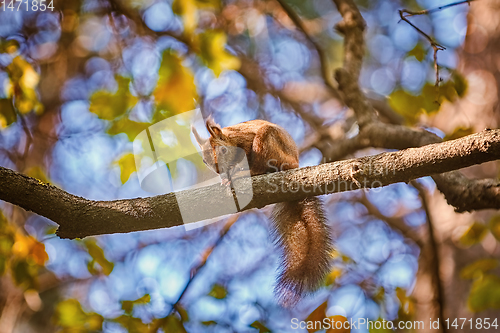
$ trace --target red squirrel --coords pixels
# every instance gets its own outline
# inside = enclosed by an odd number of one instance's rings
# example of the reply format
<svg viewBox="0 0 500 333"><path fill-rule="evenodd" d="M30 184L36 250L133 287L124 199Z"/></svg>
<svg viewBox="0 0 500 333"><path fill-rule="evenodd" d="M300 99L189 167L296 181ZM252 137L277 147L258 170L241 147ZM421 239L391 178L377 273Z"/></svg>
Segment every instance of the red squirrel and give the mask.
<svg viewBox="0 0 500 333"><path fill-rule="evenodd" d="M281 270L278 277L275 292L279 302L285 306L293 306L305 294L313 291L318 288L329 269L329 261L331 254L331 239L321 200L315 196L298 201L286 202L279 203L274 206L272 214L273 228L276 244L282 248L282 257ZM231 172L230 168L238 163L243 158L237 153L244 151L247 157L251 176L290 169L298 168L299 154L297 146L291 136L281 126L262 120L253 120L222 128L210 118L205 123L211 137L207 140L203 140L193 127L193 133L202 150L203 159L206 165L219 174ZM221 165L226 165L228 170L222 170ZM230 149L237 146L242 149Z"/></svg>

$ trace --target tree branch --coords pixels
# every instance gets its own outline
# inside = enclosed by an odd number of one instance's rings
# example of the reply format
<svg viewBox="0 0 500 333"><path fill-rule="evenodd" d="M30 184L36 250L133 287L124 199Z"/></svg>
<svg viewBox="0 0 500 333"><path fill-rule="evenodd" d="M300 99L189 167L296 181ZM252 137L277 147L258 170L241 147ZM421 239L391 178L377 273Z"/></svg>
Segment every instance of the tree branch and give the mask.
<svg viewBox="0 0 500 333"><path fill-rule="evenodd" d="M253 199L242 211L279 202L299 200L316 195L383 186L399 182L407 182L422 177L450 171L493 160L500 159L500 130L485 130L485 131L455 140L350 160L340 161L314 166L252 177ZM203 216L192 216L190 220L183 219L178 204L179 200L188 207L196 207L200 202L204 202L215 208L220 206L219 197L228 195L225 186L215 185L152 197L110 201L92 201L68 193L56 187L0 166L0 199L11 203L50 219L59 224L58 235L63 238L81 238L94 235L145 230L175 226L224 215L216 209L204 212ZM493 195L487 202L478 201L476 197L481 197L481 193L470 192L464 199L470 198L470 203L461 203L471 209L500 208L500 184L492 189ZM246 188L239 183L246 180L233 180L235 188Z"/></svg>

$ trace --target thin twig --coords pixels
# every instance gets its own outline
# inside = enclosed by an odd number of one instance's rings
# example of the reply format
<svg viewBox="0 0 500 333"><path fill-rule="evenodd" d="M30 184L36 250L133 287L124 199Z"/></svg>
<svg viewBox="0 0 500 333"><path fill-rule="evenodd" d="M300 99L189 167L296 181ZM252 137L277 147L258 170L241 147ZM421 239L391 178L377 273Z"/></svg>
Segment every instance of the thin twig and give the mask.
<svg viewBox="0 0 500 333"><path fill-rule="evenodd" d="M238 220L239 216L237 213L229 218L224 226L221 231L219 236L215 242L203 252L202 256L198 264L191 269L191 277L187 283L185 287L179 296L176 302L172 305L171 314L175 311L179 311L178 307L183 297L197 274L206 264L208 259L213 252L216 247L220 244L234 223Z"/></svg>
<svg viewBox="0 0 500 333"><path fill-rule="evenodd" d="M466 1L461 1L449 4L435 8L414 12L408 10L404 10L404 12L408 14L406 17L418 15L422 15L429 14L445 9L451 7L467 3L470 7L470 2L475 1L473 0L464 0Z"/></svg>
<svg viewBox="0 0 500 333"><path fill-rule="evenodd" d="M436 97L436 101L439 105L438 101L439 87L439 82L441 81L439 75L439 67L437 61L437 52L440 50L445 50L446 48L442 45L438 43L431 37L416 26L407 19L407 17L412 15L404 15L404 13L408 13L408 11L406 10L399 10L401 20L405 21L406 22L411 26L419 33L427 39L430 43L434 51L433 57L434 59L434 67L436 75L435 85L436 89L437 96Z"/></svg>
<svg viewBox="0 0 500 333"><path fill-rule="evenodd" d="M328 89L334 98L341 100L340 96L337 89L334 86L331 81L332 71L329 71L328 66L327 67L328 61L327 56L321 47L310 35L307 31L307 29L299 15L288 5L286 1L282 0L276 0L278 2L297 28L302 32L305 37L316 50L318 54L321 68L321 72L323 80Z"/></svg>

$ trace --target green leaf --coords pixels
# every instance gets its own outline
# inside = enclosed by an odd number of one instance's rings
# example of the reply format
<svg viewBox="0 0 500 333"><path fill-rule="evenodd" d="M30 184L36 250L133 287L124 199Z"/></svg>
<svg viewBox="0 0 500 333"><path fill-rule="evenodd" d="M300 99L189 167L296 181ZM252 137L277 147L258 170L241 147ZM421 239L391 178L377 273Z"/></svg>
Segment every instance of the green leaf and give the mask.
<svg viewBox="0 0 500 333"><path fill-rule="evenodd" d="M488 271L496 268L499 264L499 260L495 259L490 259L481 259L463 268L460 273L460 277L463 279L472 279L479 274L483 274Z"/></svg>
<svg viewBox="0 0 500 333"><path fill-rule="evenodd" d="M491 308L500 308L500 277L493 275L484 275L474 281L469 296L468 301L468 305L472 312L477 312L482 311Z"/></svg>
<svg viewBox="0 0 500 333"><path fill-rule="evenodd" d="M413 56L420 62L422 62L424 60L427 53L427 50L424 49L423 44L419 42L416 45L412 50L407 53L407 56Z"/></svg>
<svg viewBox="0 0 500 333"><path fill-rule="evenodd" d="M201 323L206 326L210 326L217 325L217 322L216 322L212 320L210 321L202 321Z"/></svg>
<svg viewBox="0 0 500 333"><path fill-rule="evenodd" d="M102 267L102 271L105 275L109 275L112 271L114 267L114 264L106 259L103 251L101 247L99 247L94 239L88 238L83 241L84 244L93 260L91 262L96 262ZM95 270L92 263L92 268L88 270L91 273L95 272Z"/></svg>
<svg viewBox="0 0 500 333"><path fill-rule="evenodd" d="M134 154L130 153L129 153L122 155L118 160L113 163L117 164L120 168L121 172L120 173L120 177L122 184L126 183L130 177L132 173L136 171L135 159Z"/></svg>
<svg viewBox="0 0 500 333"><path fill-rule="evenodd" d="M494 215L490 220L488 226L490 230L490 231L496 239L500 242L500 215Z"/></svg>
<svg viewBox="0 0 500 333"><path fill-rule="evenodd" d="M123 115L137 103L138 98L132 95L129 90L130 79L120 76L114 76L118 86L116 93L112 93L107 91L96 91L90 98L90 104L89 111L96 114L99 118L107 120L113 120Z"/></svg>
<svg viewBox="0 0 500 333"><path fill-rule="evenodd" d="M263 324L259 321L255 321L249 326L255 328L259 330L259 333L269 333L272 331Z"/></svg>
<svg viewBox="0 0 500 333"><path fill-rule="evenodd" d="M7 99L3 98L4 99L0 99L0 129L5 128L12 124L13 123L17 120L17 115L14 109L11 99Z"/></svg>
<svg viewBox="0 0 500 333"><path fill-rule="evenodd" d="M200 41L201 57L204 63L211 69L217 77L225 70L238 70L241 64L239 58L227 52L225 49L227 38L225 33L221 30L211 30L203 32L199 35Z"/></svg>
<svg viewBox="0 0 500 333"><path fill-rule="evenodd" d="M224 286L223 286L219 284L215 284L212 289L209 293L208 295L213 297L217 299L224 299L227 295L227 291Z"/></svg>
<svg viewBox="0 0 500 333"><path fill-rule="evenodd" d="M468 247L478 243L482 241L482 239L486 236L487 232L487 228L484 224L475 222L474 224L470 226L466 232L460 237L459 242L463 245Z"/></svg>

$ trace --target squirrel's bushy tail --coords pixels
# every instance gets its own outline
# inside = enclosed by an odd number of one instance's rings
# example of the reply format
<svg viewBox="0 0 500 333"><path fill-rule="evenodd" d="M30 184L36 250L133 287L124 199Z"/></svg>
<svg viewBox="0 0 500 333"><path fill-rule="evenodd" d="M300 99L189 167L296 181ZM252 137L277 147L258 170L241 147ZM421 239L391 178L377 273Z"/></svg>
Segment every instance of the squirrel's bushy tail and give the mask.
<svg viewBox="0 0 500 333"><path fill-rule="evenodd" d="M285 202L276 204L272 214L275 240L282 250L282 268L275 288L275 292L281 304L285 306L292 306L305 294L313 291L319 286L329 269L329 262L331 255L331 239L321 200L313 196L299 201Z"/></svg>

